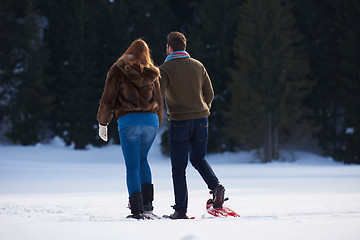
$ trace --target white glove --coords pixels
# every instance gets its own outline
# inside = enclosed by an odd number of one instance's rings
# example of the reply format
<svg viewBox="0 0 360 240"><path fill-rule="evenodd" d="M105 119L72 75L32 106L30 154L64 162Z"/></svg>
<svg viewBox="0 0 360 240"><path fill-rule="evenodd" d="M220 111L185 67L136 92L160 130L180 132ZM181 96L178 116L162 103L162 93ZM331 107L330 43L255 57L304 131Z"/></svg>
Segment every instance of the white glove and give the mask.
<svg viewBox="0 0 360 240"><path fill-rule="evenodd" d="M104 125L99 124L99 135L101 139L107 142L108 140L108 133L107 126L102 126Z"/></svg>

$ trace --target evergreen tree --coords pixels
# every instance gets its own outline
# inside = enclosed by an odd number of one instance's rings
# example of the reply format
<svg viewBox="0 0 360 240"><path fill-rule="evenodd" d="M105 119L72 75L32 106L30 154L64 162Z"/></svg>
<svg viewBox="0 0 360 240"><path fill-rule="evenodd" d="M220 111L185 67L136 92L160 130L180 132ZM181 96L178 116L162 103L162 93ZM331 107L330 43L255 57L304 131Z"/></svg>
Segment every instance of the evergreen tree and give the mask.
<svg viewBox="0 0 360 240"><path fill-rule="evenodd" d="M311 66L312 71L308 78L317 81L306 102L307 106L312 109L313 115L310 119L313 123L314 134L318 140L319 146L323 149L325 154L330 155L340 146L338 140L340 130L341 122L344 117L341 102L344 97L344 92L338 90L343 88L342 84L336 76L339 76L340 52L338 48L337 37L339 33L336 23L337 10L342 9L342 1L327 1L295 0L293 11L297 21L296 23L300 32L305 36L304 39L307 49L309 62Z"/></svg>
<svg viewBox="0 0 360 240"><path fill-rule="evenodd" d="M238 21L237 13L243 1L244 0L226 0L222 1L212 0L206 1L194 1L194 17L191 24L188 24L188 28L189 51L191 55L203 62L211 78L215 94L215 98L213 102L210 118L209 133L209 143L208 145L209 151L222 151L227 150L230 146L226 135L222 133L221 128L226 124L221 111L229 100L229 95L226 89L226 85L230 79L227 69L234 66L234 54L232 48L235 35L234 27Z"/></svg>
<svg viewBox="0 0 360 240"><path fill-rule="evenodd" d="M105 74L100 74L99 69L97 64L104 60L99 58L103 45L100 44L98 32L101 27L99 20L99 16L102 2L94 0L95 1L76 0L78 1L53 1L47 6L49 10L49 28L47 34L47 38L52 50L52 66L48 71L53 73L56 79L53 89L53 95L56 96L56 107L53 113L53 122L56 130L56 134L62 137L68 145L73 143L75 148L83 149L88 143L98 143L96 114L99 100L99 90L103 88Z"/></svg>
<svg viewBox="0 0 360 240"><path fill-rule="evenodd" d="M358 20L359 2L350 0L342 1L328 1L294 0L295 6L293 10L296 18L298 19L297 24L300 32L304 34L310 62L312 68L312 72L309 77L318 81L307 101L307 105L313 109L314 134L325 154L331 156L336 160L348 162L358 162L359 154L356 146L358 141L356 132L359 113L356 106L359 89L357 84L358 80L358 75L357 71L359 64L357 43L359 40Z"/></svg>
<svg viewBox="0 0 360 240"><path fill-rule="evenodd" d="M353 0L348 0L344 2L337 15L337 27L339 30L339 35L337 39L340 55L339 73L337 77L338 81L341 85L338 86L338 92L341 91L343 98L341 107L344 111L344 121L341 126L341 130L338 137L339 145L332 155L336 160L340 160L346 163L355 163L360 164L360 150L359 146L360 140L360 85L360 49L359 45L360 39L360 2Z"/></svg>
<svg viewBox="0 0 360 240"><path fill-rule="evenodd" d="M8 133L8 137L13 141L26 145L33 144L45 139L48 132L48 121L47 117L51 108L52 98L48 92L48 88L51 83L51 79L43 73L48 58L48 54L43 44L42 38L42 34L44 23L43 18L40 16L35 8L35 1L29 0L20 5L25 13L21 21L17 20L22 23L17 29L19 30L17 37L21 39L19 50L20 60L17 65L17 70L15 75L16 83L14 93L9 104L8 114L11 122L11 129Z"/></svg>
<svg viewBox="0 0 360 240"><path fill-rule="evenodd" d="M101 26L97 26L99 1L90 1L80 0L72 3L74 8L67 10L71 12L69 18L71 23L68 27L67 38L64 43L64 47L69 54L63 66L64 77L61 91L60 93L63 117L60 119L63 123L62 127L64 140L67 144L74 143L76 148L83 149L88 143L94 143L97 137L96 132L98 128L95 116L96 116L99 98L97 94L102 85L103 81L99 81L100 77L97 65L98 53L102 50L98 40L97 30Z"/></svg>
<svg viewBox="0 0 360 240"><path fill-rule="evenodd" d="M46 70L46 72L55 80L50 90L53 97L55 98L54 103L54 108L51 113L51 128L56 136L59 136L63 138L64 128L63 130L64 120L64 112L63 108L65 95L67 94L66 85L66 78L64 68L63 66L67 64L69 52L65 47L66 45L68 34L68 26L70 25L69 12L73 7L70 3L74 1L63 1L49 0L41 6L48 23L45 32L45 41L51 52L50 55L49 64ZM78 118L74 112L74 118Z"/></svg>
<svg viewBox="0 0 360 240"><path fill-rule="evenodd" d="M25 0L20 2L15 2L11 0L4 0L0 2L0 123L1 127L7 128L10 126L9 117L9 112L11 101L16 92L16 89L20 81L19 75L23 70L23 59L25 58L24 43L25 40L23 36L25 15L26 15L24 6L25 4Z"/></svg>
<svg viewBox="0 0 360 240"><path fill-rule="evenodd" d="M222 129L240 145L249 148L263 148L262 158L264 162L279 159L279 144L284 141L294 139L295 134L300 131L305 111L303 107L303 101L309 92L311 85L306 79L309 69L304 49L301 42L301 38L294 25L294 20L290 10L291 6L287 0L252 0L245 3L240 11L240 21L237 31L234 50L237 58L235 69L230 71L234 83L228 84L228 89L232 96L230 110L225 113L228 124Z"/></svg>

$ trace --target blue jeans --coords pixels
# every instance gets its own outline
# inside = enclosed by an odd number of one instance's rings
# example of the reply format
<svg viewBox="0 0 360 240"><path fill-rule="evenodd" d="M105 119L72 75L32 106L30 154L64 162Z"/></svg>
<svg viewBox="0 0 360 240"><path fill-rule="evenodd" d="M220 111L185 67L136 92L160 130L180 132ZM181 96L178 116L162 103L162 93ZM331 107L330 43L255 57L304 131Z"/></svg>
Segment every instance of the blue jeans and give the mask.
<svg viewBox="0 0 360 240"><path fill-rule="evenodd" d="M132 196L134 192L141 192L141 184L151 184L152 182L151 170L147 160L148 153L157 133L157 126L149 126L135 125L133 126L129 126L119 129L120 140L126 167L126 177L129 196Z"/></svg>
<svg viewBox="0 0 360 240"><path fill-rule="evenodd" d="M205 159L208 137L208 118L204 118L200 119L195 119L179 121L170 121L170 150L172 169L172 174L175 199L175 205L172 207L176 210L186 212L188 203L188 195L186 179L186 170L190 152L190 161L195 169L199 172L201 176L206 183L209 189L214 189L219 183L218 179L210 166Z"/></svg>

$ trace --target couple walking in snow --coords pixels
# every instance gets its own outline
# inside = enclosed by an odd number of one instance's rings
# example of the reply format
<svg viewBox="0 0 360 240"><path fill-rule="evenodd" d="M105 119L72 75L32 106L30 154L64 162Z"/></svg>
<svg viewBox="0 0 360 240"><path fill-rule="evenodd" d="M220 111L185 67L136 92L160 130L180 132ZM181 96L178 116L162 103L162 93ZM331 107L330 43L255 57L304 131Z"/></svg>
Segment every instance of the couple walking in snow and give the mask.
<svg viewBox="0 0 360 240"><path fill-rule="evenodd" d="M104 141L108 141L107 126L111 121L114 111L117 118L120 140L126 167L126 177L131 213L130 218L142 219L144 213L153 211L154 189L152 182L151 170L147 158L148 153L157 134L157 130L163 119L163 95L165 99L170 123L170 151L174 192L175 198L174 213L170 215L171 219L187 219L188 194L185 171L187 166L190 152L190 161L206 183L209 189L213 191L214 208L220 208L224 201L224 189L210 166L205 159L208 136L208 118L214 94L211 82L206 70L202 63L190 57L186 50L186 38L181 32L171 32L167 37L166 51L167 55L164 63L158 68L153 63L148 46L145 41L138 39L133 42L125 52L112 66L108 72L103 93L101 98L97 116L99 124L99 135Z"/></svg>

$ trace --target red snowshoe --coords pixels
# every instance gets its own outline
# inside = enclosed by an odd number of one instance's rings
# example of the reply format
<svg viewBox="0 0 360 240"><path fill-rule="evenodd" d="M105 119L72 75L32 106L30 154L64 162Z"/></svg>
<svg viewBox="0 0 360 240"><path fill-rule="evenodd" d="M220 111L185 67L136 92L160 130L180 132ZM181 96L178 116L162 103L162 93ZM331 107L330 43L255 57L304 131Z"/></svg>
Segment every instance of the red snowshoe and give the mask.
<svg viewBox="0 0 360 240"><path fill-rule="evenodd" d="M221 208L213 208L213 199L209 199L206 204L206 209L209 214L215 217L239 217L241 216L234 211L228 207L223 205ZM226 198L225 201L229 199L227 198Z"/></svg>

